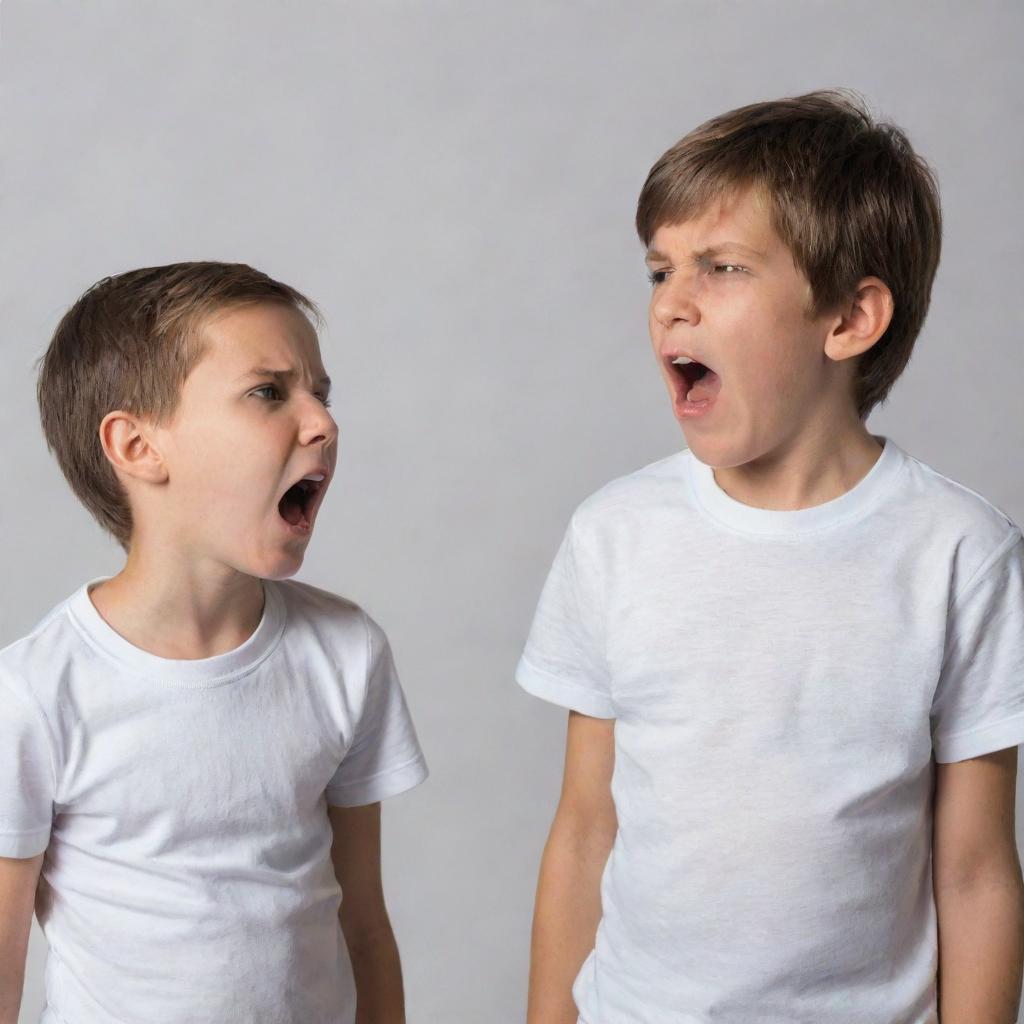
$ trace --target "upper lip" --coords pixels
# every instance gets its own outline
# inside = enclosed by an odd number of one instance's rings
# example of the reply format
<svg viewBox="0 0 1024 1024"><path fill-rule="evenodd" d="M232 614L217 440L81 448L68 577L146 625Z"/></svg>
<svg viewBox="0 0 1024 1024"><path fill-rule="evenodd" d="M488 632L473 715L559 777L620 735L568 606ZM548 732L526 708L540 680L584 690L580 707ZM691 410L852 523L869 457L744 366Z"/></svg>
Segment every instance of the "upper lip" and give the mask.
<svg viewBox="0 0 1024 1024"><path fill-rule="evenodd" d="M329 482L331 474L330 467L325 464L320 464L304 471L300 476L293 478L291 483L289 483L281 493L279 500L289 489L307 478L320 475L324 478L319 481L312 481L314 486L313 493L314 497L323 491Z"/></svg>
<svg viewBox="0 0 1024 1024"><path fill-rule="evenodd" d="M701 357L689 351L681 350L666 350L662 353L665 364L670 367L673 365L673 361L681 356L686 357L713 370L714 368Z"/></svg>
<svg viewBox="0 0 1024 1024"><path fill-rule="evenodd" d="M306 479L307 477L320 476L324 477L324 483L330 474L330 468L326 465L319 465L307 471L300 479Z"/></svg>

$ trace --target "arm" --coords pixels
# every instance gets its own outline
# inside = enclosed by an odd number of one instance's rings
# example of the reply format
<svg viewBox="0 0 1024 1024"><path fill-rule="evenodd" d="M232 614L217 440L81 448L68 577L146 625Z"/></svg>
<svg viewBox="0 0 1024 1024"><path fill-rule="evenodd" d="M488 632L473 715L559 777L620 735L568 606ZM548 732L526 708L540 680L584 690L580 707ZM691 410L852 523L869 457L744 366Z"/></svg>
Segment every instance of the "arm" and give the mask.
<svg viewBox="0 0 1024 1024"><path fill-rule="evenodd" d="M564 775L560 800L541 861L533 922L527 1024L576 1024L578 1013L570 991L576 974L593 947L601 914L600 879L616 835L617 819L610 788L614 759L614 720L593 718L570 710L568 724Z"/></svg>
<svg viewBox="0 0 1024 1024"><path fill-rule="evenodd" d="M1024 888L1015 837L1014 814L1017 756L1016 746L964 761L937 764L933 840L933 879L939 931L938 998L941 1024L1014 1024L1017 1019L1024 966Z"/></svg>
<svg viewBox="0 0 1024 1024"><path fill-rule="evenodd" d="M0 1024L17 1024L22 996L25 963L37 884L44 854L40 854L34 857L20 859L0 857Z"/></svg>
<svg viewBox="0 0 1024 1024"><path fill-rule="evenodd" d="M384 901L380 860L380 802L356 807L328 806L328 815L333 831L331 855L335 873L342 890L342 902L339 913L340 923L351 960L357 993L356 1024L405 1024L404 996L399 955Z"/></svg>

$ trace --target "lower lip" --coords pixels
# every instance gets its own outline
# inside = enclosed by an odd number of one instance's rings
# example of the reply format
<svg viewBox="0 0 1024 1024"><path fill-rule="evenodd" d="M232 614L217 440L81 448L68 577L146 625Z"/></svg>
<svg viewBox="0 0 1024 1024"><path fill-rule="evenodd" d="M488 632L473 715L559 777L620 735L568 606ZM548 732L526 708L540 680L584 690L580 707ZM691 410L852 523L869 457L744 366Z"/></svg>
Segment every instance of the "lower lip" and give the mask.
<svg viewBox="0 0 1024 1024"><path fill-rule="evenodd" d="M278 514L278 519L286 530L292 535L296 536L309 537L312 531L312 522L304 523L292 524L285 520Z"/></svg>
<svg viewBox="0 0 1024 1024"><path fill-rule="evenodd" d="M691 402L684 399L682 403L677 405L677 413L681 418L692 419L699 418L707 416L716 403L716 399L710 399L697 402Z"/></svg>
<svg viewBox="0 0 1024 1024"><path fill-rule="evenodd" d="M706 417L716 405L719 399L719 394L712 398L694 402L687 399L683 390L684 384L680 384L677 388L674 400L674 407L677 418L691 420Z"/></svg>

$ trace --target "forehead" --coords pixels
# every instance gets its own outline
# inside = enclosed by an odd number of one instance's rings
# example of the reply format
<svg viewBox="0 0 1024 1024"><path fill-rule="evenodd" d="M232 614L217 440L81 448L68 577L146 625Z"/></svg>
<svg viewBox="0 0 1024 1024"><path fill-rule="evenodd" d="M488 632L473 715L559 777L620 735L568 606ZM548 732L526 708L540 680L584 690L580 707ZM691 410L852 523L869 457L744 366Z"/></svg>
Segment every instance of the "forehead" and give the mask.
<svg viewBox="0 0 1024 1024"><path fill-rule="evenodd" d="M284 303L258 302L228 308L214 314L202 323L200 332L207 351L200 365L206 364L210 370L240 373L254 366L288 365L296 360L315 369L322 369L318 338L313 326L301 311Z"/></svg>
<svg viewBox="0 0 1024 1024"><path fill-rule="evenodd" d="M688 256L708 253L712 251L737 252L770 260L783 244L772 227L770 213L766 199L760 191L748 186L721 193L693 215L682 221L662 223L655 231L649 246L649 255L680 255L682 250Z"/></svg>

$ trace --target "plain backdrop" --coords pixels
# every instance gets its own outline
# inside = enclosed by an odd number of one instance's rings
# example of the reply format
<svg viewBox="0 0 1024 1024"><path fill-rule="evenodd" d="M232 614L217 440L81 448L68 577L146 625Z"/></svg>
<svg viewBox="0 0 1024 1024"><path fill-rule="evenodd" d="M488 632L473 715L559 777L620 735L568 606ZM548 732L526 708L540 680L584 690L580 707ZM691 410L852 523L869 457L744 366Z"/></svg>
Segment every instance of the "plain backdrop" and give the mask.
<svg viewBox="0 0 1024 1024"><path fill-rule="evenodd" d="M524 1018L530 923L537 865L559 789L566 713L521 693L512 675L545 574L573 507L601 484L682 447L646 337L647 281L632 223L637 193L653 160L699 121L742 104L836 85L858 89L878 115L900 124L939 174L945 221L943 253L928 318L908 370L868 426L1024 522L1021 183L1024 8L1014 3L693 3L299 2L7 0L0 11L3 101L2 345L5 368L0 418L4 585L0 594L0 646L15 640L86 579L119 571L122 554L77 503L44 446L35 402L33 366L65 309L96 278L140 266L195 259L245 260L309 294L327 314L321 345L341 430L340 465L298 578L356 599L387 629L432 773L427 784L384 804L386 893L402 950L410 1024L503 1024ZM21 1021L39 1019L45 942L34 925Z"/></svg>

